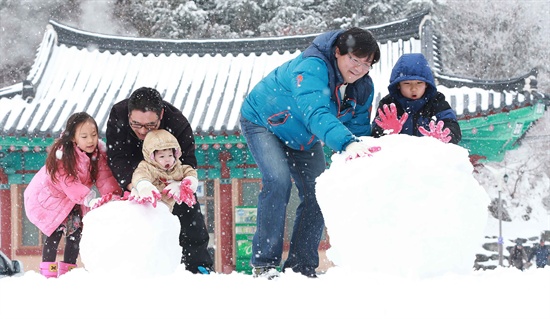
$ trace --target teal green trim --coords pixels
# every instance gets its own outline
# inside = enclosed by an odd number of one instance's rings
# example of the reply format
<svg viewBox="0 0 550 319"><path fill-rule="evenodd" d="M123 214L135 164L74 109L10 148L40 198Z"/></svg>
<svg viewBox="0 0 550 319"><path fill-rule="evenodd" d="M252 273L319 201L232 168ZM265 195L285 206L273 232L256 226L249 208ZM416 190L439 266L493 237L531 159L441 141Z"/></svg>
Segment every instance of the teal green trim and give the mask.
<svg viewBox="0 0 550 319"><path fill-rule="evenodd" d="M534 106L525 107L483 117L478 117L466 120L459 120L462 134L462 140L459 145L469 150L470 155L478 155L486 157L485 161L499 161L503 160L505 152L509 150L515 149L519 146L517 140L527 131L534 121L538 120L544 114L544 108L539 103Z"/></svg>
<svg viewBox="0 0 550 319"><path fill-rule="evenodd" d="M25 137L3 136L0 139L0 152L3 151L9 150L10 147L15 147L16 151L22 150L26 146L31 152L35 147L39 147L43 150L54 143L54 138L29 138ZM198 135L194 137L198 149L203 145L210 145L219 144L221 148L225 148L225 144L231 144L235 145L240 143L246 145L246 141L244 137L235 135L219 136L202 136Z"/></svg>
<svg viewBox="0 0 550 319"><path fill-rule="evenodd" d="M4 151L13 145L17 150L21 150L23 147L27 147L31 150L37 146L43 149L53 144L54 140L53 138L28 138L22 137L4 136L0 138L0 145L1 147L0 151Z"/></svg>
<svg viewBox="0 0 550 319"><path fill-rule="evenodd" d="M527 131L534 121L538 120L545 112L545 103L537 103L533 106L528 106L482 117L476 117L459 121L462 133L462 140L459 145L469 150L470 154L486 157L480 161L501 161L506 151L515 149L519 146L517 140ZM226 163L232 178L261 178L261 174L256 166L252 156L246 146L246 140L240 135L220 136L195 136L197 162L198 160L198 176L201 180L221 178L221 162L219 157L221 152L229 152L230 160ZM9 184L27 184L34 175L29 173L38 170L44 165L46 157L46 148L54 143L54 138L27 138L4 136L0 138L0 166L8 176ZM329 165L333 151L325 145L325 159Z"/></svg>
<svg viewBox="0 0 550 319"><path fill-rule="evenodd" d="M227 144L225 143L233 144L237 144L239 143L246 144L246 139L243 137L239 135L228 135L226 136L222 135L220 136L196 136L195 139L195 143L198 145L197 148L202 144L208 144L206 145L217 144Z"/></svg>

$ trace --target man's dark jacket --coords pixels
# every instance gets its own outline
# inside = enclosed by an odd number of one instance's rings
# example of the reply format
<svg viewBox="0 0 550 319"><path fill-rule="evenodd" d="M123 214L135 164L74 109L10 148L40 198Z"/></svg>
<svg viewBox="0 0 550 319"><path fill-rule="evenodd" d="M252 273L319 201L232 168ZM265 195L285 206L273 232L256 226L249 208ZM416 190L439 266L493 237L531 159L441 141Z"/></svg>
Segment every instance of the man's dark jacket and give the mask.
<svg viewBox="0 0 550 319"><path fill-rule="evenodd" d="M123 189L128 191L127 187L131 182L133 173L139 163L143 160L142 147L143 141L138 138L129 126L128 105L128 98L112 106L108 121L106 133L108 162L113 174ZM180 158L183 164L191 165L195 170L197 166L197 160L195 154L195 142L192 128L190 124L183 114L179 110L169 103L164 100L164 114L159 127L168 131L175 136L181 146L182 154Z"/></svg>

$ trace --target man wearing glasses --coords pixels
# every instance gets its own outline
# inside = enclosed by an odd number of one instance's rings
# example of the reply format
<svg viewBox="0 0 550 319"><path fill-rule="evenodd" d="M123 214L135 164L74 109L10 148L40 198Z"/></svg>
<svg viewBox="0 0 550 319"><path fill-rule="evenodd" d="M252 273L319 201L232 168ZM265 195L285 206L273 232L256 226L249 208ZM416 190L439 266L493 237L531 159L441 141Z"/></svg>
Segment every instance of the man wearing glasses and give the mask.
<svg viewBox="0 0 550 319"><path fill-rule="evenodd" d="M159 92L152 88L143 87L134 91L129 98L116 103L112 108L108 120L106 133L108 162L114 176L123 190L131 191L133 186L131 182L133 172L143 159L142 146L144 138L149 131L157 129L165 129L176 137L180 145L182 153L180 159L182 163L197 168L197 161L195 154L195 143L192 127L181 111L169 103L163 100ZM213 261L207 249L209 240L209 236L199 204L190 207L183 203L175 205L172 213L178 217L181 226L179 239L182 250L182 257L181 262L185 264L187 270L193 273L207 274L212 271Z"/></svg>
<svg viewBox="0 0 550 319"><path fill-rule="evenodd" d="M358 28L346 30L335 30L321 34L314 39L311 45L295 58L279 66L259 82L248 95L242 105L240 123L248 147L262 175L262 187L258 200L256 233L253 238L251 263L254 277L272 279L278 276L281 265L283 272L287 269L315 279L319 260L318 248L324 229L324 219L315 195L315 180L326 168L323 144L337 152L345 152L348 158L367 156L376 149L360 141L360 137L371 135L370 111L374 95L374 85L369 75L372 65L378 62L381 54L377 41L369 31ZM283 261L283 254L286 212L293 182L298 190L300 201L297 210L287 259Z"/></svg>

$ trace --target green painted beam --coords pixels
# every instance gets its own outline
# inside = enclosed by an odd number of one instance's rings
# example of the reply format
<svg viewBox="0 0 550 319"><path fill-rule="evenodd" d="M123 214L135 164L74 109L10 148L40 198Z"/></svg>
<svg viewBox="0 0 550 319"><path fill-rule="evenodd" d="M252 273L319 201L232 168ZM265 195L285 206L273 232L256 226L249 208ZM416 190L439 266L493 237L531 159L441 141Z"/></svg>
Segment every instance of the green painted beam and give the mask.
<svg viewBox="0 0 550 319"><path fill-rule="evenodd" d="M16 150L21 150L24 146L31 150L35 147L45 148L53 144L55 138L33 138L25 137L3 136L0 139L0 151L7 150L11 147L15 147ZM197 145L197 149L200 145L211 145L218 144L222 145L227 144L240 144L238 143L246 144L245 138L239 135L204 136L198 135L194 137Z"/></svg>
<svg viewBox="0 0 550 319"><path fill-rule="evenodd" d="M481 117L476 117L465 120L459 120L462 133L462 140L459 145L469 150L471 155L485 156L485 161L501 161L506 151L518 148L517 140L527 131L534 121L538 120L544 114L545 104L541 102L533 105ZM195 139L196 143L196 154L199 165L199 179L212 179L221 178L221 163L219 156L221 151L229 152L231 159L227 164L234 178L257 178L261 176L247 147L245 137L238 135L203 136L197 135ZM27 183L32 176L24 173L37 170L43 166L46 158L45 148L53 144L54 138L32 138L1 136L0 141L0 166L8 176L10 184ZM333 152L325 146L325 156L328 164Z"/></svg>
<svg viewBox="0 0 550 319"><path fill-rule="evenodd" d="M486 157L485 161L501 161L504 157L505 152L509 150L516 149L519 145L515 142L529 129L533 122L539 119L544 113L544 104L537 103L533 106L529 106L496 114L459 121L462 133L462 141L458 144L469 150L471 155L478 155Z"/></svg>

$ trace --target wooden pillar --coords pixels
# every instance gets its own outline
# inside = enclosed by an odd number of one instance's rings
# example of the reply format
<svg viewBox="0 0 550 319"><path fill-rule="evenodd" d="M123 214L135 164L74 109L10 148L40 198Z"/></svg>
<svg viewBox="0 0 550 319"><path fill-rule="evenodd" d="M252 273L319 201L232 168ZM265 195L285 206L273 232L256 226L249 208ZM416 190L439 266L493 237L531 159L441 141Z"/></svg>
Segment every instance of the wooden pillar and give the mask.
<svg viewBox="0 0 550 319"><path fill-rule="evenodd" d="M9 183L8 178L3 169L4 168L0 168L0 250L10 258L13 258L12 251L12 247L11 236L12 232L11 225L11 200Z"/></svg>
<svg viewBox="0 0 550 319"><path fill-rule="evenodd" d="M221 262L221 272L228 274L235 270L235 263L233 259L233 209L231 175L230 169L227 164L232 158L231 154L226 151L219 152L219 160L221 164L221 178L219 190L219 217L216 223L219 225L219 229L217 241L217 248L219 251L217 262Z"/></svg>

